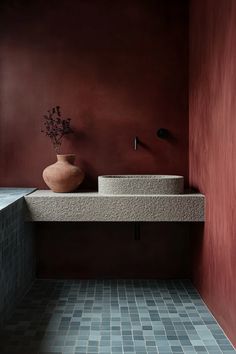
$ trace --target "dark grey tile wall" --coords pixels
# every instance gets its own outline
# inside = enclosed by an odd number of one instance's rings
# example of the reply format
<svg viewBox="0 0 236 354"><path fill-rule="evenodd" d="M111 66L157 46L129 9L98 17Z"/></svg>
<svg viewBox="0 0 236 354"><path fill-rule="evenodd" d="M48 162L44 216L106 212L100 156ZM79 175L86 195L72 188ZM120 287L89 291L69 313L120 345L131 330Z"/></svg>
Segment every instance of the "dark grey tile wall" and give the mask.
<svg viewBox="0 0 236 354"><path fill-rule="evenodd" d="M25 204L24 198L22 197L0 210L0 327L12 313L18 303L26 292L30 287L35 276L35 262L34 247L33 224L24 222Z"/></svg>

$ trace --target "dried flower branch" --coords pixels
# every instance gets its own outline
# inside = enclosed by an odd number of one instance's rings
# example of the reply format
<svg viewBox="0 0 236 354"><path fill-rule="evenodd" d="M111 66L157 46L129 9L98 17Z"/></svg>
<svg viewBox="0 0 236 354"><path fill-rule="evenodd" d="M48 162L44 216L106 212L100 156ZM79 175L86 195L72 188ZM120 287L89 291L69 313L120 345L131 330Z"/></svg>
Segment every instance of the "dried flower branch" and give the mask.
<svg viewBox="0 0 236 354"><path fill-rule="evenodd" d="M40 130L47 136L51 139L53 146L54 149L57 154L59 154L62 141L63 137L68 134L73 132L73 131L70 126L70 122L71 120L70 118L66 118L66 119L61 116L60 106L55 106L50 111L49 109L47 114L43 116L44 118L44 129Z"/></svg>

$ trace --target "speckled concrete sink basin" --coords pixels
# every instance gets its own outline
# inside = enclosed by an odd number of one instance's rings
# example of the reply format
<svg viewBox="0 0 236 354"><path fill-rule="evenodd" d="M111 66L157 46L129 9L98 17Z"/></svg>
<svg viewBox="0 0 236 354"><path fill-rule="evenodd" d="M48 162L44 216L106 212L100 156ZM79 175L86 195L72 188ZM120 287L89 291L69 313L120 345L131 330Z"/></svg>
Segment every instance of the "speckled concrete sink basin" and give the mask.
<svg viewBox="0 0 236 354"><path fill-rule="evenodd" d="M184 176L166 175L107 175L105 176L98 176L98 190L99 194L108 195L141 195L152 195L175 194L179 194L183 193L184 189Z"/></svg>

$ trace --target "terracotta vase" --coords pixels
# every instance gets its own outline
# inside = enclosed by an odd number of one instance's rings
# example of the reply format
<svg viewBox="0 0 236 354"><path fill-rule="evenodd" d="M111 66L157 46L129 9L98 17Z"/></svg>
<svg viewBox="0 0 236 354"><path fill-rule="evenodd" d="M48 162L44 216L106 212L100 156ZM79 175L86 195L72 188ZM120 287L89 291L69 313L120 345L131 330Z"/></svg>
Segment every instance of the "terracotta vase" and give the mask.
<svg viewBox="0 0 236 354"><path fill-rule="evenodd" d="M43 178L48 187L54 192L62 193L71 192L75 190L82 182L84 178L84 173L78 166L74 165L75 159L75 155L71 154L67 154L65 155L57 155L57 162L45 168L43 172Z"/></svg>

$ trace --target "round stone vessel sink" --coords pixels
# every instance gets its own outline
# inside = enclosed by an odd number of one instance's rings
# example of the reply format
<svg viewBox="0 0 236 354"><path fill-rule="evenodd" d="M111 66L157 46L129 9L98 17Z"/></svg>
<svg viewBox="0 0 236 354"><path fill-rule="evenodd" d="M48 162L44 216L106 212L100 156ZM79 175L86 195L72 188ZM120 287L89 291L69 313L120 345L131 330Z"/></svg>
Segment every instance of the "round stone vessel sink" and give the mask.
<svg viewBox="0 0 236 354"><path fill-rule="evenodd" d="M137 194L148 195L179 194L183 193L184 189L184 176L166 175L106 175L104 176L98 176L98 191L100 194L119 195L125 194L126 195L135 195Z"/></svg>

